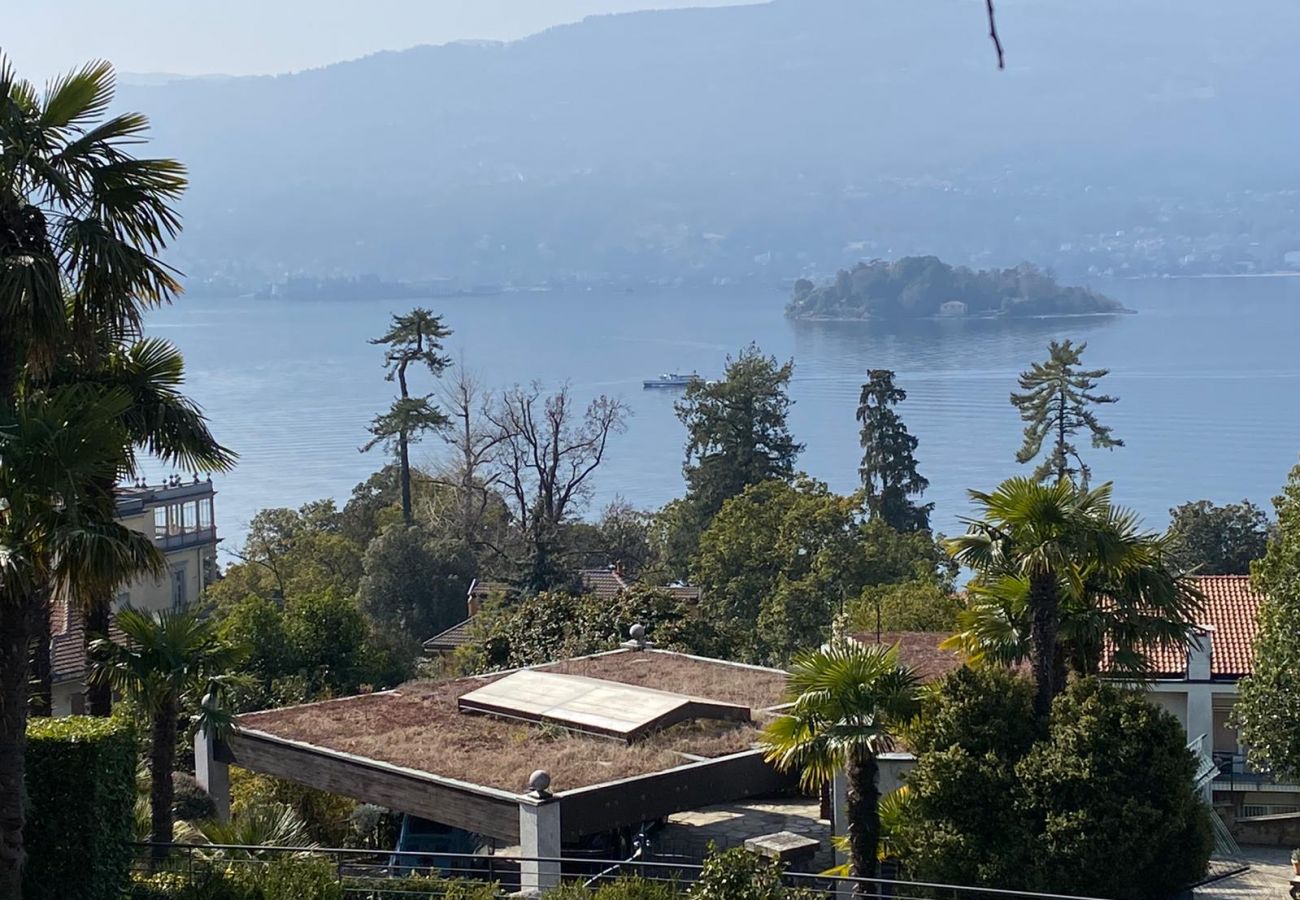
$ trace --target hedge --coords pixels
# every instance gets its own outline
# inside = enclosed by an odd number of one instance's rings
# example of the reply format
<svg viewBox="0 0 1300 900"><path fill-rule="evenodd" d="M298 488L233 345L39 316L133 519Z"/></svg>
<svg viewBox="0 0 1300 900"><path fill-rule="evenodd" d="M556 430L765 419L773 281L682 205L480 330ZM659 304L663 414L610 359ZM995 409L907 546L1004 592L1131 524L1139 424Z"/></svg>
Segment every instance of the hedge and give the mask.
<svg viewBox="0 0 1300 900"><path fill-rule="evenodd" d="M207 868L195 873L161 872L150 875L141 874L136 877L127 896L128 900L342 900L343 892L334 865L323 859L276 859L265 863L257 862Z"/></svg>
<svg viewBox="0 0 1300 900"><path fill-rule="evenodd" d="M136 752L134 736L128 723L115 719L85 717L33 718L28 724L26 761L27 823L24 830L27 859L24 875L24 897L30 900L118 900L127 883L131 864Z"/></svg>

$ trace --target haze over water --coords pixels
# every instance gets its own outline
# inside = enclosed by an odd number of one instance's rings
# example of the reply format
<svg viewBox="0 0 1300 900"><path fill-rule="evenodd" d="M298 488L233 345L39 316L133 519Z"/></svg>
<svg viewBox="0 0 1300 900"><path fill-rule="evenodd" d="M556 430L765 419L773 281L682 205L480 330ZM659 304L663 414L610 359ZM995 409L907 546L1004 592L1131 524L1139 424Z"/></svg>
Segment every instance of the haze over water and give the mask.
<svg viewBox="0 0 1300 900"><path fill-rule="evenodd" d="M1007 397L1019 372L1044 355L1049 339L1087 340L1086 364L1113 369L1101 387L1121 400L1100 413L1127 445L1114 451L1087 451L1095 481L1114 479L1117 500L1138 510L1152 529L1166 526L1168 508L1189 499L1251 500L1267 507L1300 453L1300 360L1294 346L1300 331L1300 277L1115 282L1097 285L1140 313L1133 316L1003 322L926 321L897 326L852 322L790 322L783 317L784 297L777 292L540 293L424 300L455 331L448 348L489 388L538 379L551 388L566 380L581 401L602 392L623 397L634 413L595 477L590 516L617 494L639 507L654 508L684 492L681 469L684 432L673 413L674 391L644 391L641 380L669 370L720 376L726 356L752 341L781 358L795 358L791 428L806 445L799 467L842 492L856 488L860 454L854 410L868 368L892 368L908 398L899 411L920 442L917 455L938 529L953 534L968 511L967 488L986 489L1026 468L1014 463L1022 426ZM344 503L351 489L384 462L382 450L359 454L371 416L390 401L394 387L383 380L380 351L365 341L383 332L389 315L419 301L303 301L186 298L150 317L149 332L178 343L188 361L190 394L203 405L220 439L241 453L239 468L218 480L217 519L227 550L239 547L250 516L265 506L292 506L329 495ZM430 461L443 447L433 438L414 449L415 460Z"/></svg>

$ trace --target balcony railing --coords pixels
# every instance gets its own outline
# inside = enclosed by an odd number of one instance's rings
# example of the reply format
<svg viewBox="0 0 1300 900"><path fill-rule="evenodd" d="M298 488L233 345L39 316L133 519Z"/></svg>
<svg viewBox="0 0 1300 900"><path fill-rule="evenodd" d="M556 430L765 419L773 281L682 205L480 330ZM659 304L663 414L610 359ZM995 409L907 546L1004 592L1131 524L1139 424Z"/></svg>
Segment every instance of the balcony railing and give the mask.
<svg viewBox="0 0 1300 900"><path fill-rule="evenodd" d="M162 550L171 551L217 543L216 528L211 526L206 528L191 528L170 533L162 529L155 530L155 542Z"/></svg>
<svg viewBox="0 0 1300 900"><path fill-rule="evenodd" d="M1215 752L1212 757L1219 770L1213 781L1213 789L1234 791L1241 790L1277 790L1284 789L1300 791L1300 786L1295 779L1280 777L1270 772L1253 770L1249 763L1248 755L1244 753L1226 752Z"/></svg>

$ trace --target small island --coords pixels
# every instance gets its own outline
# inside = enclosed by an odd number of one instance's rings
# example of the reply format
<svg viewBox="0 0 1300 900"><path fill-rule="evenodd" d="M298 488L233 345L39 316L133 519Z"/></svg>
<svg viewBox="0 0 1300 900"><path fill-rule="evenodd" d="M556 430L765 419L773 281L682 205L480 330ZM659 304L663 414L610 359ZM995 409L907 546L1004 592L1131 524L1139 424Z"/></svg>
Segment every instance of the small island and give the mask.
<svg viewBox="0 0 1300 900"><path fill-rule="evenodd" d="M1016 318L1054 316L1109 315L1133 312L1112 298L1085 287L1063 286L1050 274L1029 263L1006 269L975 270L950 266L931 256L861 262L849 270L840 270L834 279L820 286L805 278L796 281L786 312L791 319L825 319Z"/></svg>

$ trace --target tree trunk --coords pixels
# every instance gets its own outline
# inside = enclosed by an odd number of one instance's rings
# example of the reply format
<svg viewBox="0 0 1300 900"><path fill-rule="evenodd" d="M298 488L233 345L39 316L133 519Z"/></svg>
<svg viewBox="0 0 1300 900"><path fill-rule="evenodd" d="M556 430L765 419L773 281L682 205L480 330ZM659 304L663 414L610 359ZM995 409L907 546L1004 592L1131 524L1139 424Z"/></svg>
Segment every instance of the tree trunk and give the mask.
<svg viewBox="0 0 1300 900"><path fill-rule="evenodd" d="M150 752L151 802L151 829L150 840L154 845L150 854L155 862L165 859L169 849L165 845L173 841L173 775L178 713L177 705L174 700L164 704L162 709L155 713L152 724L152 734Z"/></svg>
<svg viewBox="0 0 1300 900"><path fill-rule="evenodd" d="M25 734L27 718L29 647L32 622L30 597L15 597L0 590L0 898L21 898L21 871L24 860L23 829L25 820L24 773Z"/></svg>
<svg viewBox="0 0 1300 900"><path fill-rule="evenodd" d="M88 655L90 642L98 637L109 637L111 622L111 601L107 598L98 598L86 612L84 620L84 632L85 648ZM96 684L88 683L86 687L87 713L92 716L107 717L112 714L112 687L104 682Z"/></svg>
<svg viewBox="0 0 1300 900"><path fill-rule="evenodd" d="M399 463L399 474L403 520L405 525L410 526L413 522L410 469L409 464L409 451L407 438L404 431L398 435Z"/></svg>
<svg viewBox="0 0 1300 900"><path fill-rule="evenodd" d="M859 878L876 878L878 873L877 857L880 834L878 772L877 760L873 754L861 751L854 754L847 767L847 814L852 875ZM878 886L859 884L855 886L855 896L860 897L879 895Z"/></svg>
<svg viewBox="0 0 1300 900"><path fill-rule="evenodd" d="M1065 450L1066 442L1066 431L1065 422L1066 410L1064 389L1062 389L1058 400L1057 433L1058 482L1066 480L1070 473Z"/></svg>
<svg viewBox="0 0 1300 900"><path fill-rule="evenodd" d="M48 717L52 714L52 677L50 612L47 601L48 591L43 591L37 596L32 621L29 641L31 648L31 668L29 690L29 715Z"/></svg>
<svg viewBox="0 0 1300 900"><path fill-rule="evenodd" d="M1029 596L1031 616L1031 660L1036 689L1034 708L1036 715L1043 720L1049 715L1052 701L1063 685L1057 682L1057 638L1059 623L1059 607L1056 580L1050 573L1030 575Z"/></svg>

